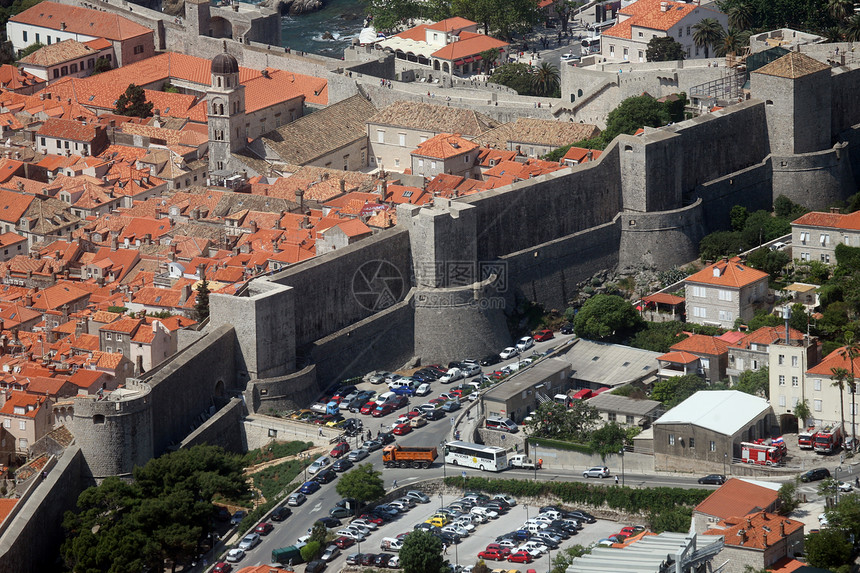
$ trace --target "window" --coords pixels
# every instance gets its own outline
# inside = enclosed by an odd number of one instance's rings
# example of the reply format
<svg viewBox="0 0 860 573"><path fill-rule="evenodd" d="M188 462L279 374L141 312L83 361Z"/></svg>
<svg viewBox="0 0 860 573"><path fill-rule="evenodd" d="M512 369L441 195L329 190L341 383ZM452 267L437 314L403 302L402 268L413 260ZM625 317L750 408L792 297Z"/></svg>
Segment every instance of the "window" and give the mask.
<svg viewBox="0 0 860 573"><path fill-rule="evenodd" d="M268 429L268 437L272 438L276 438L277 436L277 430L275 429Z"/></svg>
<svg viewBox="0 0 860 573"><path fill-rule="evenodd" d="M792 356L791 359L791 366L794 367L798 367L798 356Z"/></svg>
<svg viewBox="0 0 860 573"><path fill-rule="evenodd" d="M23 421L19 421L19 430L26 431L27 427L27 425L26 421L22 420Z"/></svg>
<svg viewBox="0 0 860 573"><path fill-rule="evenodd" d="M644 36L643 32L639 31L641 32L638 32L638 37L644 37Z"/></svg>
<svg viewBox="0 0 860 573"><path fill-rule="evenodd" d="M384 130L377 130L377 142L380 143L384 143L384 134L385 134Z"/></svg>
<svg viewBox="0 0 860 573"><path fill-rule="evenodd" d="M723 290L722 289L718 291L718 296L719 300L724 301L731 302L732 300L732 293L731 291Z"/></svg>
<svg viewBox="0 0 860 573"><path fill-rule="evenodd" d="M821 391L821 379L814 379L813 382L813 389L816 391Z"/></svg>
<svg viewBox="0 0 860 573"><path fill-rule="evenodd" d="M133 53L136 54L140 54L144 52L144 47L141 43L141 45L135 46L134 49Z"/></svg>
<svg viewBox="0 0 860 573"><path fill-rule="evenodd" d="M811 259L810 253L806 252L802 252L801 255L801 260L806 261L810 261Z"/></svg>
<svg viewBox="0 0 860 573"><path fill-rule="evenodd" d="M831 255L822 253L820 256L820 260L823 262L828 263L830 262L830 256Z"/></svg>
<svg viewBox="0 0 860 573"><path fill-rule="evenodd" d="M398 134L399 144L402 148L406 146L406 134L404 133L400 133Z"/></svg>
<svg viewBox="0 0 860 573"><path fill-rule="evenodd" d="M802 244L806 244L806 242L810 240L810 233L808 232L801 232L800 235L800 241Z"/></svg>
<svg viewBox="0 0 860 573"><path fill-rule="evenodd" d="M117 353L121 355L124 353L122 348L117 347L119 348L117 348Z"/></svg>
<svg viewBox="0 0 860 573"><path fill-rule="evenodd" d="M678 38L683 37L683 28L679 28L678 33Z"/></svg>
<svg viewBox="0 0 860 573"><path fill-rule="evenodd" d="M630 425L634 424L634 416L630 415L626 415L626 424Z"/></svg>
<svg viewBox="0 0 860 573"><path fill-rule="evenodd" d="M822 401L820 400L814 400L814 411L819 412L823 411L822 410Z"/></svg>
<svg viewBox="0 0 860 573"><path fill-rule="evenodd" d="M715 441L710 441L709 444L709 450L714 453L716 448Z"/></svg>
<svg viewBox="0 0 860 573"><path fill-rule="evenodd" d="M11 419L8 419L8 418L4 420L4 427L7 428L11 428Z"/></svg>
<svg viewBox="0 0 860 573"><path fill-rule="evenodd" d="M46 146L46 139L47 138L43 137L41 139L41 144L42 146Z"/></svg>
<svg viewBox="0 0 860 573"><path fill-rule="evenodd" d="M606 415L608 415L608 420L611 422L615 422L617 421L617 417L616 413L612 412L610 412Z"/></svg>
<svg viewBox="0 0 860 573"><path fill-rule="evenodd" d="M779 365L783 365L784 363L784 355L780 355L782 354L778 355L778 363Z"/></svg>
<svg viewBox="0 0 860 573"><path fill-rule="evenodd" d="M673 434L669 434L668 437L670 446L674 446L675 444L675 435Z"/></svg>
<svg viewBox="0 0 860 573"><path fill-rule="evenodd" d="M828 235L824 233L820 235L820 244L823 246L829 245L830 241L829 233Z"/></svg>
<svg viewBox="0 0 860 573"><path fill-rule="evenodd" d="M785 397L784 395L780 395L779 398L779 406L784 407L786 406L786 402Z"/></svg>
<svg viewBox="0 0 860 573"><path fill-rule="evenodd" d="M105 339L108 340L112 340L112 333L108 332L106 332L105 335Z"/></svg>
<svg viewBox="0 0 860 573"><path fill-rule="evenodd" d="M70 73L75 74L73 73L77 73L78 69L78 67L77 63L74 63L70 65Z"/></svg>
<svg viewBox="0 0 860 573"><path fill-rule="evenodd" d="M436 161L431 161L431 170L436 170Z"/></svg>
<svg viewBox="0 0 860 573"><path fill-rule="evenodd" d="M108 346L107 348L106 346L106 352L108 353L112 353L112 347Z"/></svg>
<svg viewBox="0 0 860 573"><path fill-rule="evenodd" d="M693 286L692 288L694 297L703 298L707 297L706 296L706 290L704 287L700 286Z"/></svg>
<svg viewBox="0 0 860 573"><path fill-rule="evenodd" d="M614 45L610 45L609 47L610 51L610 57L614 57L615 52L615 48Z"/></svg>
<svg viewBox="0 0 860 573"><path fill-rule="evenodd" d="M395 160L395 167L399 167L400 165L400 160L401 159L397 158Z"/></svg>
<svg viewBox="0 0 860 573"><path fill-rule="evenodd" d="M709 369L710 365L709 363L709 359L705 358L700 358L700 363L702 368L705 369Z"/></svg>
<svg viewBox="0 0 860 573"><path fill-rule="evenodd" d="M116 336L116 340L117 342L121 342L123 340L122 336L123 335L118 333Z"/></svg>
<svg viewBox="0 0 860 573"><path fill-rule="evenodd" d="M638 58L639 62L643 62L645 57L644 53L645 52L640 50L638 53Z"/></svg>
<svg viewBox="0 0 860 573"><path fill-rule="evenodd" d="M24 450L28 448L28 440L25 438L20 438L19 441L19 449Z"/></svg>
<svg viewBox="0 0 860 573"><path fill-rule="evenodd" d="M66 76L68 73L68 67L66 66L62 66L61 69L61 74L62 76Z"/></svg>
<svg viewBox="0 0 860 573"><path fill-rule="evenodd" d="M686 35L688 36L692 35L691 34L690 26L687 26L686 31Z"/></svg>
<svg viewBox="0 0 860 573"><path fill-rule="evenodd" d="M464 163L467 164L470 162L470 157L469 155L465 155L464 158Z"/></svg>
<svg viewBox="0 0 860 573"><path fill-rule="evenodd" d="M418 165L419 167L423 167L424 166L424 162L423 158L419 158L418 161Z"/></svg>
<svg viewBox="0 0 860 573"><path fill-rule="evenodd" d="M89 58L87 61L87 69L93 69L95 60L94 58Z"/></svg>
<svg viewBox="0 0 860 573"><path fill-rule="evenodd" d="M780 386L784 386L785 384L785 376L783 375L779 375L779 384Z"/></svg>
<svg viewBox="0 0 860 573"><path fill-rule="evenodd" d="M627 47L624 47L623 50L623 58L626 62L629 58L629 51Z"/></svg>
<svg viewBox="0 0 860 573"><path fill-rule="evenodd" d="M26 42L28 41L28 33L25 29L22 33L23 37L23 41Z"/></svg>
<svg viewBox="0 0 860 573"><path fill-rule="evenodd" d="M695 448L695 441L693 437L690 437L689 440L689 447L691 448Z"/></svg>
<svg viewBox="0 0 860 573"><path fill-rule="evenodd" d="M53 71L53 77L55 78L59 78L59 70L55 68Z"/></svg>
<svg viewBox="0 0 860 573"><path fill-rule="evenodd" d="M798 387L799 385L799 380L798 376L792 376L792 386L794 387Z"/></svg>
<svg viewBox="0 0 860 573"><path fill-rule="evenodd" d="M701 318L705 318L707 317L706 310L705 308L701 307L693 307L693 316L696 317Z"/></svg>
<svg viewBox="0 0 860 573"><path fill-rule="evenodd" d="M731 322L734 320L733 317L733 312L729 311L721 310L719 312L719 320L722 321L726 321Z"/></svg>
<svg viewBox="0 0 860 573"><path fill-rule="evenodd" d="M49 35L46 37L47 41L47 45L51 45L52 44L52 40L50 36Z"/></svg>

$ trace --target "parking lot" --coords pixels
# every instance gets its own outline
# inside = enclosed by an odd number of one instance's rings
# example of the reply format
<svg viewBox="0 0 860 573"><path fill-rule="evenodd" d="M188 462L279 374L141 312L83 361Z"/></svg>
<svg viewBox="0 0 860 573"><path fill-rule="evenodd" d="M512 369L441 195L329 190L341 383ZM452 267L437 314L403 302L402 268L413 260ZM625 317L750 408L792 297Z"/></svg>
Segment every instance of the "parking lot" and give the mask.
<svg viewBox="0 0 860 573"><path fill-rule="evenodd" d="M483 524L476 524L473 532L459 543L449 547L446 557L452 565L474 566L478 560L477 554L498 537L515 529L526 521L529 517L535 517L539 512L539 508L518 503L509 512ZM347 556L352 553L381 553L380 544L384 538L393 538L400 534L413 531L415 525L422 523L433 515L440 506L440 499L438 495L428 503L420 504L408 511L397 516L393 521L384 524L370 534L366 540L342 551L340 555L330 563L328 570L339 570L345 563ZM583 529L563 542L558 549L546 553L530 564L520 564L503 561L486 561L487 566L491 569L515 570L524 572L528 569L549 570L549 560L557 551L576 545L588 546L619 531L625 525L608 520L598 519L596 523L583 525ZM441 502L447 504L454 501L455 497L443 496Z"/></svg>

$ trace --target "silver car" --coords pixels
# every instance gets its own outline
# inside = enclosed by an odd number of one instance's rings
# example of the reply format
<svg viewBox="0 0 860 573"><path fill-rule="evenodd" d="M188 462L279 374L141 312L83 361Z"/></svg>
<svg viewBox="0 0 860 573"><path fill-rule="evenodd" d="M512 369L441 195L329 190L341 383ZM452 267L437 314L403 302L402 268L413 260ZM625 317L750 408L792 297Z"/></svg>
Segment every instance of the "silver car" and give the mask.
<svg viewBox="0 0 860 573"><path fill-rule="evenodd" d="M608 467L604 466L598 466L596 467L592 467L588 469L583 472L583 477L586 478L594 477L597 478L605 478L610 477L610 472Z"/></svg>
<svg viewBox="0 0 860 573"><path fill-rule="evenodd" d="M430 501L428 496L422 492L415 490L411 490L406 493L406 497L408 497L417 501L420 503L429 503Z"/></svg>
<svg viewBox="0 0 860 573"><path fill-rule="evenodd" d="M340 554L340 549L334 545L329 545L325 550L320 559L325 562L329 562L335 558Z"/></svg>
<svg viewBox="0 0 860 573"><path fill-rule="evenodd" d="M261 540L259 534L252 533L245 536L239 544L238 547L244 551L247 551L254 548Z"/></svg>
<svg viewBox="0 0 860 573"><path fill-rule="evenodd" d="M362 460L368 457L369 453L367 450L361 448L352 451L347 455L347 459L352 462L357 462Z"/></svg>

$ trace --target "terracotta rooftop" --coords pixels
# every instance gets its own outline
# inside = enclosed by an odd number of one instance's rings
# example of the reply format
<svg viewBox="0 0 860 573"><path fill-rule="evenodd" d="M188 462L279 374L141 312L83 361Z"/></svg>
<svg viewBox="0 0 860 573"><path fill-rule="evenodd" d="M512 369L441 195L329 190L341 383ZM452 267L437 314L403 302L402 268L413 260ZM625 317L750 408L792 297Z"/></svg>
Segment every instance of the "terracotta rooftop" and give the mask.
<svg viewBox="0 0 860 573"><path fill-rule="evenodd" d="M12 22L34 25L59 31L65 26L64 30L68 33L77 34L94 38L102 37L115 41L119 41L153 33L152 30L123 17L109 12L83 8L47 1L42 1L36 5L10 18Z"/></svg>
<svg viewBox="0 0 860 573"><path fill-rule="evenodd" d="M482 34L464 31L459 34L459 40L448 44L442 48L432 53L432 57L450 61L454 61L470 57L478 56L483 52L493 49L505 49L509 44L501 40Z"/></svg>
<svg viewBox="0 0 860 573"><path fill-rule="evenodd" d="M754 331L745 335L731 346L745 349L749 349L752 344L764 345L766 346L785 339L785 327L762 327ZM793 340L800 341L804 339L804 334L796 329L789 328L789 337Z"/></svg>
<svg viewBox="0 0 860 573"><path fill-rule="evenodd" d="M688 277L684 282L688 283L695 283L738 288L752 284L768 277L768 274L741 264L739 256L728 260L724 260L706 267L702 270Z"/></svg>
<svg viewBox="0 0 860 573"><path fill-rule="evenodd" d="M477 144L469 140L465 139L458 134L441 133L419 144L418 148L411 153L414 155L438 159L446 159L462 155L471 152L478 148Z"/></svg>
<svg viewBox="0 0 860 573"><path fill-rule="evenodd" d="M807 375L816 375L830 378L833 374L833 369L838 368L843 368L849 372L852 371L851 361L848 360L847 356L843 356L847 347L841 347L831 352L820 362L807 370ZM860 377L860 357L853 359L853 371L856 377Z"/></svg>
<svg viewBox="0 0 860 573"><path fill-rule="evenodd" d="M767 510L778 500L778 490L762 486L737 478L730 478L726 483L709 496L695 508L695 511L708 515L724 519L739 515L747 515L756 511Z"/></svg>
<svg viewBox="0 0 860 573"><path fill-rule="evenodd" d="M728 348L728 343L713 336L694 334L687 338L671 346L672 350L692 353L697 354L703 354L716 356L726 353Z"/></svg>
<svg viewBox="0 0 860 573"><path fill-rule="evenodd" d="M784 538L804 528L805 523L763 511L759 511L742 517L731 517L718 522L717 526L704 532L704 535L722 535L726 545L762 550L784 540Z"/></svg>
<svg viewBox="0 0 860 573"><path fill-rule="evenodd" d="M451 17L429 25L427 27L428 29L447 32L450 31L456 31L477 25L476 22L460 17Z"/></svg>
<svg viewBox="0 0 860 573"><path fill-rule="evenodd" d="M819 227L824 227L837 229L860 230L860 211L856 211L848 214L821 212L814 212L806 213L791 223L793 225Z"/></svg>
<svg viewBox="0 0 860 573"><path fill-rule="evenodd" d="M19 61L19 63L43 67L48 67L79 58L96 55L97 51L90 47L75 40L70 39L54 44L45 46L35 51Z"/></svg>
<svg viewBox="0 0 860 573"><path fill-rule="evenodd" d="M714 14L717 11L692 3L686 3L661 0L639 0L619 10L619 22L602 33L602 35L628 39L632 39L632 26L654 30L667 31L696 9L702 9Z"/></svg>
<svg viewBox="0 0 860 573"><path fill-rule="evenodd" d="M831 69L829 66L800 52L793 51L755 70L754 73L779 77L790 79L796 79L819 72Z"/></svg>
<svg viewBox="0 0 860 573"><path fill-rule="evenodd" d="M545 145L556 147L560 147L595 137L601 133L595 125L528 118L517 118L516 121L504 124L494 129L481 134L476 140L483 146L505 149L510 145L522 144Z"/></svg>
<svg viewBox="0 0 860 573"><path fill-rule="evenodd" d="M475 136L497 126L497 122L489 117L474 111L461 108L402 100L391 104L367 120L368 124L387 125L437 133L458 133L469 136Z"/></svg>
<svg viewBox="0 0 860 573"><path fill-rule="evenodd" d="M683 297L673 295L666 293L655 293L655 294L646 296L641 299L645 302L651 302L661 304L665 304L676 305L685 302L685 298Z"/></svg>
<svg viewBox="0 0 860 573"><path fill-rule="evenodd" d="M673 351L662 355L657 358L660 361L669 362L677 364L689 364L699 360L699 356L682 351Z"/></svg>
<svg viewBox="0 0 860 573"><path fill-rule="evenodd" d="M38 130L37 135L44 137L51 137L86 142L92 142L96 137L101 128L91 123L85 123L73 120L56 118L49 118L45 122Z"/></svg>

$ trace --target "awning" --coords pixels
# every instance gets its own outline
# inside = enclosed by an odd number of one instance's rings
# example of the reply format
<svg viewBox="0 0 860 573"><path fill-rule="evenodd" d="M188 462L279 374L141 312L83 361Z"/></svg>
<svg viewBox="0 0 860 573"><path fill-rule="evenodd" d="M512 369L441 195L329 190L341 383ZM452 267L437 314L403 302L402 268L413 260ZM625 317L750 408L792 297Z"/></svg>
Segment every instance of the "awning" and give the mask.
<svg viewBox="0 0 860 573"><path fill-rule="evenodd" d="M474 59L473 57L468 57L463 60L464 63L470 63L475 60Z"/></svg>
<svg viewBox="0 0 860 573"><path fill-rule="evenodd" d="M460 60L458 60L454 61L453 65L456 66L462 66L464 62L461 58Z"/></svg>
<svg viewBox="0 0 860 573"><path fill-rule="evenodd" d="M482 56L478 55L477 55L473 57L473 58L474 61L478 61L482 60Z"/></svg>

